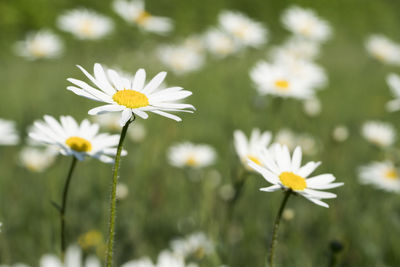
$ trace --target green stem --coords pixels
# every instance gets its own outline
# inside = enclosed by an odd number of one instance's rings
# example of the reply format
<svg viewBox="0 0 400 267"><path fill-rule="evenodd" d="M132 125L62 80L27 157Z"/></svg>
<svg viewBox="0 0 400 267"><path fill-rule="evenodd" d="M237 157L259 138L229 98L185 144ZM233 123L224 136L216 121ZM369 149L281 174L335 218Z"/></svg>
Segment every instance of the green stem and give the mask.
<svg viewBox="0 0 400 267"><path fill-rule="evenodd" d="M69 188L73 172L75 168L77 161L76 157L72 156L72 160L68 174L65 183L63 190L62 204L59 210L60 218L60 226L61 232L60 230L61 239L60 237L61 247L61 256L63 260L65 258L64 257L66 249L66 230L65 232L66 226L65 217L66 211L66 207Z"/></svg>
<svg viewBox="0 0 400 267"><path fill-rule="evenodd" d="M125 138L129 125L133 120L129 120L122 129L115 159L114 165L112 185L112 189L110 203L110 208L109 231L106 258L106 267L112 267L113 261L113 252L115 232L116 210L116 192L118 176L118 172L119 168L122 149L123 142Z"/></svg>
<svg viewBox="0 0 400 267"><path fill-rule="evenodd" d="M274 265L274 258L275 250L277 242L277 236L280 222L282 214L289 198L292 192L293 191L289 190L288 191L287 190L283 199L277 215L275 220L273 230L272 239L270 247L270 252L268 260L269 264L269 265L266 266L273 267Z"/></svg>

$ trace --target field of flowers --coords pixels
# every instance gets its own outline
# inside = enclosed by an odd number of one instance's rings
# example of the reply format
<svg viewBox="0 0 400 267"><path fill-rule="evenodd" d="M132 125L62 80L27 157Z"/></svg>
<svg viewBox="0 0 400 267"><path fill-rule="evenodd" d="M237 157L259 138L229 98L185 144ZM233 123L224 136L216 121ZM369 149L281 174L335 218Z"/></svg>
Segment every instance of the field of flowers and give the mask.
<svg viewBox="0 0 400 267"><path fill-rule="evenodd" d="M374 266L381 267L400 267L400 156L398 132L400 103L400 2L393 0L337 0L333 1L223 0L105 0L14 0L0 2L0 100L0 267L97 267L101 266L144 267Z"/></svg>

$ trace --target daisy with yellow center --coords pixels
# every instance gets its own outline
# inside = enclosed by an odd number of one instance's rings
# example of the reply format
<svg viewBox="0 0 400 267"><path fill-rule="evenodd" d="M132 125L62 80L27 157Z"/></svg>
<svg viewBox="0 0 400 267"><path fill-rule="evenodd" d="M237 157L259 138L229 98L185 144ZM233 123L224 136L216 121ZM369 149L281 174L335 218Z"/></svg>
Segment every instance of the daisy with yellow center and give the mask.
<svg viewBox="0 0 400 267"><path fill-rule="evenodd" d="M167 156L169 161L171 165L181 168L185 167L198 168L203 168L211 165L215 162L216 158L216 154L215 150L211 146L203 144L195 144L188 142L183 143L174 145L169 149Z"/></svg>
<svg viewBox="0 0 400 267"><path fill-rule="evenodd" d="M367 51L371 56L385 64L396 66L400 66L400 44L393 41L384 35L380 34L372 34L366 39L365 46Z"/></svg>
<svg viewBox="0 0 400 267"><path fill-rule="evenodd" d="M26 58L30 60L45 59L56 58L60 56L63 50L63 44L60 38L49 30L41 30L41 31L30 33L27 36L25 40L17 42L15 46L15 51L18 55Z"/></svg>
<svg viewBox="0 0 400 267"><path fill-rule="evenodd" d="M373 162L367 165L361 166L358 171L359 179L362 184L370 184L376 187L376 188L384 190L390 192L400 193L400 176L398 168L390 161L386 161L382 162Z"/></svg>
<svg viewBox="0 0 400 267"><path fill-rule="evenodd" d="M145 84L146 76L145 70L140 69L136 72L135 77L131 80L121 76L114 69L108 69L107 74L101 65L97 63L94 66L94 77L81 67L78 66L97 88L95 88L84 82L76 79L71 78L67 79L76 86L69 86L67 89L78 95L107 104L105 105L88 110L90 115L96 115L111 112L123 112L119 123L123 126L135 115L145 119L149 118L147 112L158 114L177 121L182 121L179 117L170 113L175 111L192 112L194 109L193 105L177 102L191 95L192 93L180 87L172 87L160 90L159 87L166 77L166 72L161 72L154 77L149 83Z"/></svg>

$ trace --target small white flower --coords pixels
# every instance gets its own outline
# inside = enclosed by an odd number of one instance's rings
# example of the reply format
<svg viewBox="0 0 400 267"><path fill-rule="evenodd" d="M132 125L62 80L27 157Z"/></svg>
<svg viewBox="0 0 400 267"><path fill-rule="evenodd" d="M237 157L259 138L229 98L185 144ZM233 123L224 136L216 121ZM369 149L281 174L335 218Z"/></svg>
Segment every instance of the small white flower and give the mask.
<svg viewBox="0 0 400 267"><path fill-rule="evenodd" d="M145 2L141 0L130 0L132 1L124 0L115 0L113 3L113 8L115 12L119 15L127 22L131 24L135 24L143 30L160 34L165 34L171 32L173 29L173 23L171 19L164 17L154 16L148 12L145 8Z"/></svg>
<svg viewBox="0 0 400 267"><path fill-rule="evenodd" d="M284 11L282 18L282 22L287 29L293 33L297 35L314 41L321 42L325 41L330 38L332 34L332 30L328 22L318 17L314 11L310 9L305 9L297 6L293 6Z"/></svg>
<svg viewBox="0 0 400 267"><path fill-rule="evenodd" d="M400 110L400 76L396 74L392 73L391 73L387 76L386 81L390 89L392 94L395 98L387 103L386 105L386 109L391 112L397 111Z"/></svg>
<svg viewBox="0 0 400 267"><path fill-rule="evenodd" d="M205 33L204 37L206 49L212 54L218 57L224 57L232 54L238 51L239 48L237 44L231 36L224 32L218 29L210 29Z"/></svg>
<svg viewBox="0 0 400 267"><path fill-rule="evenodd" d="M67 248L65 256L65 260L64 265L58 257L52 254L47 254L42 256L39 263L39 267L76 267L80 266L87 267L101 267L101 263L99 259L92 255L86 258L84 264L82 264L82 253L79 247L75 246L71 246Z"/></svg>
<svg viewBox="0 0 400 267"><path fill-rule="evenodd" d="M360 167L358 172L359 176L360 182L364 184L371 184L380 189L387 190L385 191L400 193L400 180L399 171L397 167L395 167L393 163L389 161L385 161L383 162L374 162L370 164Z"/></svg>
<svg viewBox="0 0 400 267"><path fill-rule="evenodd" d="M381 147L388 147L394 144L394 143L396 139L396 133L394 128L391 124L383 122L377 121L369 121L365 123L364 123L362 127L362 136L368 141L372 143Z"/></svg>
<svg viewBox="0 0 400 267"><path fill-rule="evenodd" d="M303 166L301 166L302 152L300 147L296 147L291 157L289 150L286 146L276 145L273 150L263 149L261 153L262 157L261 158L262 165L259 165L248 159L249 166L262 175L266 181L274 185L259 189L266 192L273 192L282 189L287 190L291 190L295 193L301 195L316 204L325 207L330 207L324 202L320 199L327 199L336 198L337 195L329 192L319 191L322 190L335 188L343 185L343 183L332 183L336 178L331 174L322 174L308 178L308 177L320 164L320 162L309 162Z"/></svg>
<svg viewBox="0 0 400 267"><path fill-rule="evenodd" d="M44 121L36 121L32 130L29 134L29 137L41 143L52 146L57 146L62 155L73 156L79 160L84 160L86 156L95 158L106 163L112 163L116 152L116 147L119 141L119 135L111 135L103 133L98 134L99 125L95 124L91 124L88 120L84 119L80 125L70 116L60 116L60 124L54 117L47 115L44 116ZM126 155L125 151L122 155Z"/></svg>
<svg viewBox="0 0 400 267"><path fill-rule="evenodd" d="M183 168L184 167L201 168L209 166L215 163L216 159L216 154L215 150L211 146L203 144L195 144L188 142L177 144L169 148L167 156L169 161L172 166Z"/></svg>
<svg viewBox="0 0 400 267"><path fill-rule="evenodd" d="M284 128L284 129L279 130L277 134L275 136L274 142L288 147L291 151L296 147L297 143L297 137L293 131L289 129Z"/></svg>
<svg viewBox="0 0 400 267"><path fill-rule="evenodd" d="M121 267L155 267L155 266L151 260L152 259L145 257L147 258L143 258L136 260L132 260L121 265Z"/></svg>
<svg viewBox="0 0 400 267"><path fill-rule="evenodd" d="M131 140L138 143L142 141L143 141L147 134L146 127L145 129L144 125L138 122L135 122L133 126L128 130L128 135Z"/></svg>
<svg viewBox="0 0 400 267"><path fill-rule="evenodd" d="M209 255L214 252L214 244L204 233L200 232L195 232L184 238L176 239L171 242L171 246L173 253L182 257L187 258L193 256L200 259L205 255Z"/></svg>
<svg viewBox="0 0 400 267"><path fill-rule="evenodd" d="M311 117L314 117L320 114L321 112L321 103L319 99L317 98L309 98L311 99L306 99L303 103L303 109L306 114Z"/></svg>
<svg viewBox="0 0 400 267"><path fill-rule="evenodd" d="M26 168L31 171L36 172L42 172L54 163L57 153L54 149L50 147L46 149L42 149L31 147L25 147L20 151L19 158L21 164Z"/></svg>
<svg viewBox="0 0 400 267"><path fill-rule="evenodd" d="M260 23L254 21L240 12L224 11L219 14L219 22L221 29L227 32L237 40L241 45L254 47L258 47L266 43L267 39L267 29Z"/></svg>
<svg viewBox="0 0 400 267"><path fill-rule="evenodd" d="M162 46L158 49L157 54L161 62L170 69L176 74L180 75L191 72L199 70L204 64L205 59L202 51L190 48L184 45L178 46L167 45L169 46Z"/></svg>
<svg viewBox="0 0 400 267"><path fill-rule="evenodd" d="M113 30L113 23L110 19L91 10L85 9L77 9L68 11L60 16L57 21L59 28L65 31L69 32L79 39L89 39L93 40L102 38L108 34Z"/></svg>
<svg viewBox="0 0 400 267"><path fill-rule="evenodd" d="M282 45L278 47L273 48L270 53L271 57L274 62L281 61L297 60L310 61L315 59L319 55L320 49L318 43L306 39L300 38L295 36L295 37L290 38Z"/></svg>
<svg viewBox="0 0 400 267"><path fill-rule="evenodd" d="M386 64L392 65L396 65L396 66L400 65L400 45L394 42L385 36L379 34L375 34L368 37L365 44L368 53L376 59Z"/></svg>
<svg viewBox="0 0 400 267"><path fill-rule="evenodd" d="M347 139L349 135L349 131L347 127L342 125L338 125L340 126L336 126L333 131L332 134L333 139L338 142L342 142L346 140L348 140Z"/></svg>
<svg viewBox="0 0 400 267"><path fill-rule="evenodd" d="M120 114L116 113L106 113L104 114L100 114L96 116L93 117L93 121L100 125L103 128L107 130L115 132L118 131L118 133L121 129L121 126L119 122L120 118Z"/></svg>
<svg viewBox="0 0 400 267"><path fill-rule="evenodd" d="M63 50L63 44L60 38L49 30L43 30L36 32L32 32L27 35L25 40L17 42L15 46L15 51L18 55L26 58L32 60L40 59L45 58L56 58L60 56Z"/></svg>
<svg viewBox="0 0 400 267"><path fill-rule="evenodd" d="M19 136L16 130L15 123L14 121L0 119L0 145L16 145L19 141Z"/></svg>
<svg viewBox="0 0 400 267"><path fill-rule="evenodd" d="M127 197L129 193L129 189L127 185L123 183L119 182L117 185L116 192L116 197L118 200L122 200L126 198Z"/></svg>

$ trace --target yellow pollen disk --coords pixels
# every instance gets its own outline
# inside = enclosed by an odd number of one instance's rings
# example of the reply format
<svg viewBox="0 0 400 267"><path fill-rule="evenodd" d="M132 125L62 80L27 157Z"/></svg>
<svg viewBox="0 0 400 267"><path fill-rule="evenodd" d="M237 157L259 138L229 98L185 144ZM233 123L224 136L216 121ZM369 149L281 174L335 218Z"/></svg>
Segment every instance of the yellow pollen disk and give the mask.
<svg viewBox="0 0 400 267"><path fill-rule="evenodd" d="M194 156L190 156L186 161L186 165L189 165L187 166L193 167L197 166L197 161Z"/></svg>
<svg viewBox="0 0 400 267"><path fill-rule="evenodd" d="M82 24L80 28L81 33L82 33L87 36L92 36L93 32L93 26L94 26L92 21L90 20L85 20Z"/></svg>
<svg viewBox="0 0 400 267"><path fill-rule="evenodd" d="M302 191L307 188L307 186L305 178L302 177L293 173L294 172L282 172L279 176L280 181L281 181L284 186L293 190L300 191Z"/></svg>
<svg viewBox="0 0 400 267"><path fill-rule="evenodd" d="M126 90L121 90L115 93L112 98L114 101L120 105L124 106L128 108L134 109L148 106L149 105L149 101L146 95L137 91L133 90L129 90L125 89Z"/></svg>
<svg viewBox="0 0 400 267"><path fill-rule="evenodd" d="M92 150L92 146L90 142L87 140L83 138L75 136L69 138L64 142L73 150L79 152L88 152Z"/></svg>
<svg viewBox="0 0 400 267"><path fill-rule="evenodd" d="M255 163L256 163L256 164L261 166L262 164L260 160L256 157L251 155L248 155L247 158Z"/></svg>
<svg viewBox="0 0 400 267"><path fill-rule="evenodd" d="M399 177L397 171L394 169L390 169L386 171L384 175L385 178L394 180L399 179Z"/></svg>
<svg viewBox="0 0 400 267"><path fill-rule="evenodd" d="M42 46L39 42L35 41L32 45L31 47L31 51L34 56L37 57L41 57L45 56L46 53Z"/></svg>
<svg viewBox="0 0 400 267"><path fill-rule="evenodd" d="M137 23L143 25L151 16L151 14L146 11L142 11L136 19L135 19Z"/></svg>
<svg viewBox="0 0 400 267"><path fill-rule="evenodd" d="M275 85L279 90L284 91L289 90L289 85L290 85L288 81L284 80L276 80L275 83Z"/></svg>

